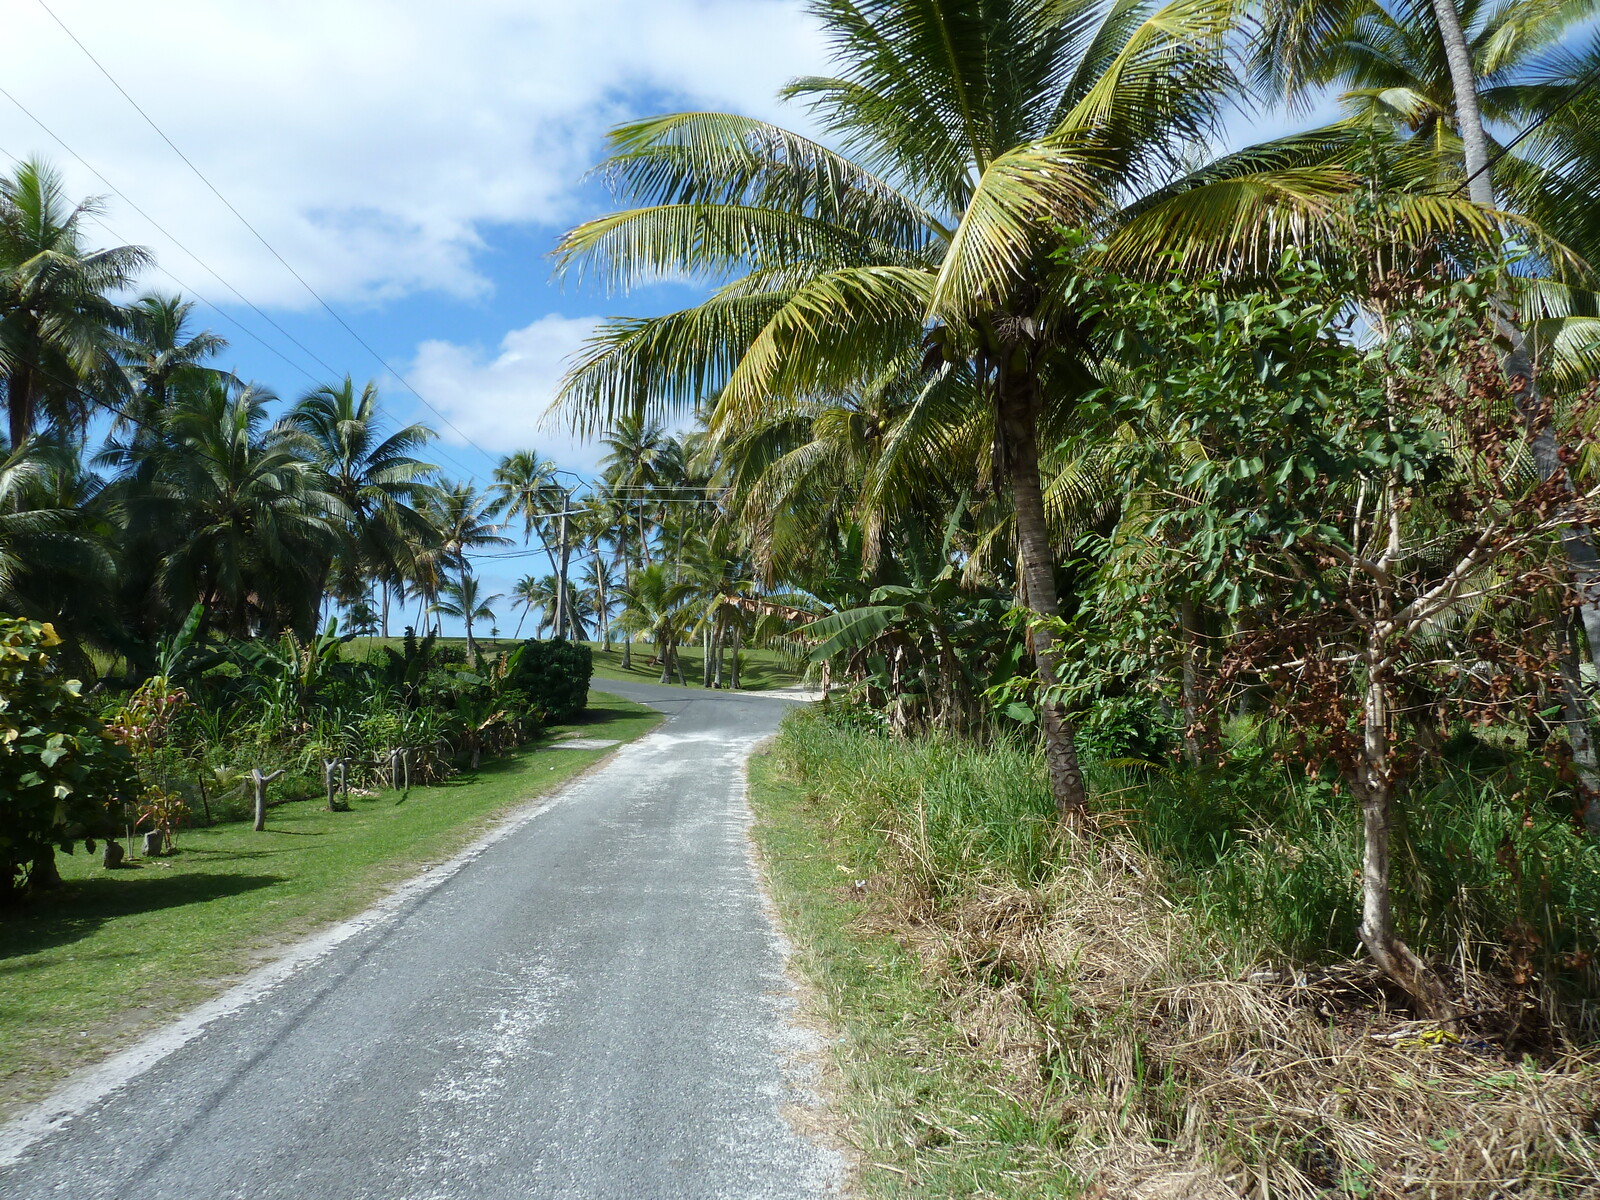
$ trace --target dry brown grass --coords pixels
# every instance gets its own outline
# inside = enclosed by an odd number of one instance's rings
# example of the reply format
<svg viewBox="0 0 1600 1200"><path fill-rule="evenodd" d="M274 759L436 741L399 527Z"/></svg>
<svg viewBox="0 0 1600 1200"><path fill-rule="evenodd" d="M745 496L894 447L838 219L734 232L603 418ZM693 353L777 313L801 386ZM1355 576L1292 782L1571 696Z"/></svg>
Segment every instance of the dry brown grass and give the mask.
<svg viewBox="0 0 1600 1200"><path fill-rule="evenodd" d="M1548 1044L1537 1057L1510 1049L1526 1031L1518 997L1488 979L1469 979L1464 989L1478 1011L1459 1034L1404 1019L1373 972L1359 965L1310 974L1206 956L1205 940L1161 893L1158 870L1125 842L1107 841L1064 854L1046 885L1030 890L1007 884L973 885L964 898L931 904L910 885L874 880L870 924L913 947L977 1058L992 1065L993 1085L1072 1130L1060 1149L1061 1167L1093 1178L1091 1195L1122 1200L1224 1200L1339 1196L1457 1198L1600 1198L1600 1055Z"/></svg>

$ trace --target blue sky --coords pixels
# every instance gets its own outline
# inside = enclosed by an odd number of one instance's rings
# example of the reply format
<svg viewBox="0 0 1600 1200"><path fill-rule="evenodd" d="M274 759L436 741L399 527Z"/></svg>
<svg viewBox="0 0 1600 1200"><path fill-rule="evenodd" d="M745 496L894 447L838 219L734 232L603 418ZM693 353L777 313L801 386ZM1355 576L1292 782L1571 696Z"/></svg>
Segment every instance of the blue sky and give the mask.
<svg viewBox="0 0 1600 1200"><path fill-rule="evenodd" d="M693 300L691 289L661 285L622 299L552 283L549 253L562 230L609 207L605 189L582 177L602 154L605 130L632 117L692 107L724 108L801 123L774 100L785 80L826 66L824 43L799 4L786 0L480 0L450 6L412 0L277 0L268 6L229 0L164 0L149 6L94 0L3 0L0 20L9 60L0 107L0 156L44 155L63 172L73 196L105 195L104 240L150 246L159 262L147 285L204 298L199 321L231 339L225 364L291 398L332 374L377 379L396 424L420 419L443 433L431 456L453 474L486 477L497 455L531 446L581 474L593 468L598 449L540 421L566 357L602 314L657 311ZM338 325L109 82L68 30L282 256L430 403L419 401ZM526 559L481 565L491 591L506 591L516 574L543 566ZM282 332L235 297L235 290L261 309Z"/></svg>

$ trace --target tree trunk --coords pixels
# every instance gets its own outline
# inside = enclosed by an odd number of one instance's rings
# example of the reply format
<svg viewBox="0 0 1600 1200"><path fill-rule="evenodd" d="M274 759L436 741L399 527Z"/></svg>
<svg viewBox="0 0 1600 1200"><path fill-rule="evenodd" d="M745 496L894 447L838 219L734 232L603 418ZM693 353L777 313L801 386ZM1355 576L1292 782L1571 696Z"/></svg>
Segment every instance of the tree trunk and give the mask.
<svg viewBox="0 0 1600 1200"><path fill-rule="evenodd" d="M1493 184L1490 176L1488 143L1477 95L1475 70L1454 0L1432 0L1444 52L1451 75L1458 129L1463 145L1464 166L1468 177L1468 194L1475 204L1491 208L1495 206Z"/></svg>
<svg viewBox="0 0 1600 1200"><path fill-rule="evenodd" d="M386 640L389 636L390 592L389 584L385 581L382 585L382 618L381 625L382 635Z"/></svg>
<svg viewBox="0 0 1600 1200"><path fill-rule="evenodd" d="M1038 400L1030 377L1002 371L997 394L1003 460L1013 496L1021 574L1025 577L1030 610L1042 617L1055 617L1059 610L1040 479L1037 436ZM1043 732L1050 786L1060 818L1079 825L1087 819L1087 793L1076 750L1074 731L1063 705L1040 698ZM1033 630L1033 643L1042 694L1057 682L1055 633L1042 625Z"/></svg>
<svg viewBox="0 0 1600 1200"><path fill-rule="evenodd" d="M710 624L705 622L702 627L702 687L710 691L712 684L712 636Z"/></svg>
<svg viewBox="0 0 1600 1200"><path fill-rule="evenodd" d="M1184 722L1183 742L1185 759L1192 768L1200 764L1203 750L1200 738L1201 724L1199 696L1199 663L1201 631L1196 606L1192 599L1184 599L1178 604L1182 639L1182 714Z"/></svg>
<svg viewBox="0 0 1600 1200"><path fill-rule="evenodd" d="M45 845L39 851L30 866L28 873L28 890L33 893L46 892L63 886L56 860L54 846Z"/></svg>
<svg viewBox="0 0 1600 1200"><path fill-rule="evenodd" d="M609 653L611 639L607 597L605 583L605 565L601 559L599 543L597 539L594 547L596 575L596 594L601 626L601 637L603 649Z"/></svg>
<svg viewBox="0 0 1600 1200"><path fill-rule="evenodd" d="M625 671L631 669L631 650L632 632L625 630L622 643L621 668ZM625 552L622 555L625 595L628 595L627 589L631 588L631 574L630 565ZM625 626L627 614L625 603L623 616Z"/></svg>
<svg viewBox="0 0 1600 1200"><path fill-rule="evenodd" d="M1383 673L1370 665L1376 654L1370 655L1363 714L1363 752L1354 772L1353 789L1361 805L1363 824L1362 913L1358 936L1379 968L1409 995L1422 1017L1443 1021L1455 1020L1458 1012L1437 976L1395 933L1392 903L1391 845L1394 799L1394 776L1389 731L1389 699Z"/></svg>
<svg viewBox="0 0 1600 1200"><path fill-rule="evenodd" d="M7 379L8 427L11 448L18 448L33 432L36 404L36 390L33 383L33 373L26 365L18 363Z"/></svg>
<svg viewBox="0 0 1600 1200"><path fill-rule="evenodd" d="M1496 205L1487 138L1478 97L1475 70L1454 0L1432 0L1451 77L1470 199L1480 206L1492 208ZM1537 383L1526 340L1508 305L1499 304L1498 331L1510 345L1503 366L1515 392L1519 414L1529 427L1534 458L1542 482L1566 470ZM1600 674L1600 553L1596 552L1592 530L1575 522L1562 528L1562 544L1568 560L1568 573L1579 602L1588 659ZM1569 676L1565 680L1564 715L1581 786L1593 794L1594 752L1581 681ZM1600 815L1590 820L1590 829L1600 838ZM1586 812L1597 807L1589 802Z"/></svg>
<svg viewBox="0 0 1600 1200"><path fill-rule="evenodd" d="M1592 836L1600 839L1600 769L1590 726L1587 699L1582 688L1579 649L1584 633L1569 623L1568 628L1570 635L1562 649L1560 664L1563 681L1563 717L1572 756L1576 791L1576 809Z"/></svg>
<svg viewBox="0 0 1600 1200"><path fill-rule="evenodd" d="M668 685L671 681L670 675L672 658L670 641L663 636L658 634L656 642L656 654L661 671L658 683L662 685Z"/></svg>
<svg viewBox="0 0 1600 1200"><path fill-rule="evenodd" d="M731 689L736 691L740 689L740 657L741 631L736 625L732 633L732 644L731 648L729 684Z"/></svg>

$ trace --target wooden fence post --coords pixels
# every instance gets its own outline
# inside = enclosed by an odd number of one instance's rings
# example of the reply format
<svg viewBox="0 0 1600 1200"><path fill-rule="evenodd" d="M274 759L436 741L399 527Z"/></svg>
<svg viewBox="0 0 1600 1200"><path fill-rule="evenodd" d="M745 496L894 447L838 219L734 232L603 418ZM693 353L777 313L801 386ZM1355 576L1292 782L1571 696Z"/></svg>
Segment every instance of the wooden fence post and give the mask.
<svg viewBox="0 0 1600 1200"><path fill-rule="evenodd" d="M253 768L250 776L253 784L255 809L254 830L259 832L265 830L266 794L266 785L282 776L284 771L280 769L269 774L263 774L259 768Z"/></svg>
<svg viewBox="0 0 1600 1200"><path fill-rule="evenodd" d="M322 759L327 808L329 812L345 810L348 806L347 799L342 802L335 797L341 792L347 797L348 793L346 778L346 760L339 758ZM339 778L339 784L334 783L336 771Z"/></svg>

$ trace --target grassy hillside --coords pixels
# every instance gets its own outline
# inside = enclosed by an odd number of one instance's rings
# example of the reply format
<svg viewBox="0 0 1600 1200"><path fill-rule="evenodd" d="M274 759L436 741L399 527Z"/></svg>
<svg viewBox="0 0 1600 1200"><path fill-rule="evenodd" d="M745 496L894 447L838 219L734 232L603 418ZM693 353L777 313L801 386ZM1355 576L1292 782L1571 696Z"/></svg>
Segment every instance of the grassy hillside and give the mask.
<svg viewBox="0 0 1600 1200"><path fill-rule="evenodd" d="M741 689L760 690L790 686L799 682L804 668L781 651L763 648L741 650ZM650 665L656 650L648 643L636 643L633 648L632 666L623 671L620 645L614 642L610 650L604 650L598 642L588 642L594 653L595 679L630 680L653 683L660 682L660 665ZM685 646L679 651L687 686L699 687L704 658L699 646ZM346 651L353 656L364 656L371 648L382 645L399 649L401 638L353 638ZM503 649L516 644L509 639L479 638L480 645L487 651ZM438 644L465 649L465 638L441 637ZM725 681L731 656L725 655Z"/></svg>

